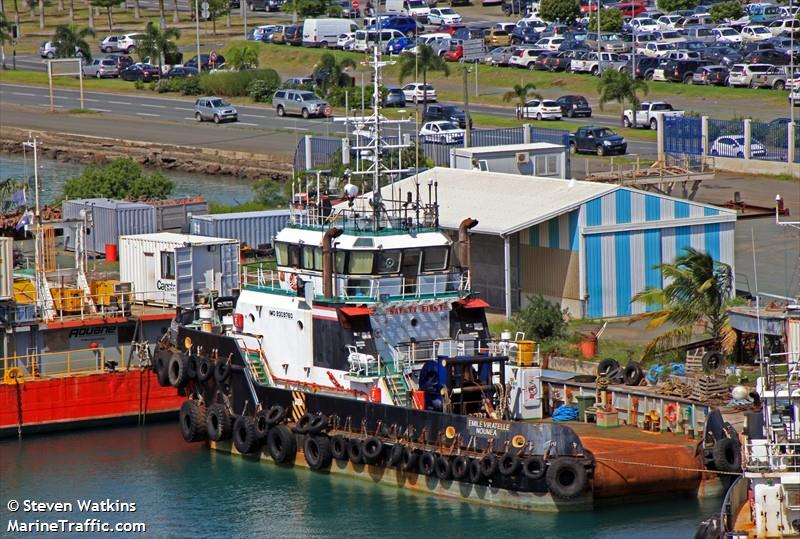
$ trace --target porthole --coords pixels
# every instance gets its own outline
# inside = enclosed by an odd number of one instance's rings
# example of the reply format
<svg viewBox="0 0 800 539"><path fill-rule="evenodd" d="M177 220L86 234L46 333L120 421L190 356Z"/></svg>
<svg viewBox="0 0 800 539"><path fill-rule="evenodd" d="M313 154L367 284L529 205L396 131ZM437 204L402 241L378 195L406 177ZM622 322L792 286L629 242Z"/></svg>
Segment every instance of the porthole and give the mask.
<svg viewBox="0 0 800 539"><path fill-rule="evenodd" d="M410 322L412 327L416 327L418 324L418 320L416 318L412 318Z"/></svg>
<svg viewBox="0 0 800 539"><path fill-rule="evenodd" d="M251 323L254 323L255 321L255 317L253 313L250 313L248 316L249 319Z"/></svg>
<svg viewBox="0 0 800 539"><path fill-rule="evenodd" d="M302 331L304 326L302 321L297 321L297 325L299 330Z"/></svg>

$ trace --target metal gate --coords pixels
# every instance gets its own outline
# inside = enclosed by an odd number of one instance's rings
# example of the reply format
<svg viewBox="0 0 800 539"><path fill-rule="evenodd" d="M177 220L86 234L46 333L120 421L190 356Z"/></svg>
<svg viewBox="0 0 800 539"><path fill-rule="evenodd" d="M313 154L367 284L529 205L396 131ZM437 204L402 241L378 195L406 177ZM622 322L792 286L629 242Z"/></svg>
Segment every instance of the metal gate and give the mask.
<svg viewBox="0 0 800 539"><path fill-rule="evenodd" d="M194 248L190 247L177 247L174 249L175 257L175 277L176 281L175 304L182 307L190 307L194 305L194 293L193 262L192 257Z"/></svg>
<svg viewBox="0 0 800 539"><path fill-rule="evenodd" d="M701 155L703 150L702 145L702 122L700 118L690 117L664 117L664 144L666 153L679 154Z"/></svg>

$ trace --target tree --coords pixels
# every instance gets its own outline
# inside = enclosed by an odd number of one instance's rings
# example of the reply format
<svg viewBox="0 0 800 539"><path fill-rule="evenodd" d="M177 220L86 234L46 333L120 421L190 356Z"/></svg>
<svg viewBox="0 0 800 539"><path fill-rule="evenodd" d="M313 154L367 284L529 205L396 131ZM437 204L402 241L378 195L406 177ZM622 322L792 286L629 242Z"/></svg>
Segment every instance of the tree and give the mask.
<svg viewBox="0 0 800 539"><path fill-rule="evenodd" d="M173 23L177 23L179 22L178 1L179 0L173 0ZM190 5L191 7L191 3L190 1Z"/></svg>
<svg viewBox="0 0 800 539"><path fill-rule="evenodd" d="M531 98L541 99L543 97L536 90L536 86L532 83L528 83L524 84L520 83L513 86L513 88L505 93L502 98L504 102L510 102L513 100L517 100L517 115L519 120L519 112L521 108L525 106L526 102Z"/></svg>
<svg viewBox="0 0 800 539"><path fill-rule="evenodd" d="M333 53L325 53L320 58L319 62L315 65L312 73L312 77L318 85L322 92L326 94L333 88L348 86L351 84L352 78L346 72L347 68L355 68L355 63L352 59L347 58L337 61Z"/></svg>
<svg viewBox="0 0 800 539"><path fill-rule="evenodd" d="M740 18L745 14L741 4L738 0L729 1L713 4L708 12L715 23L722 23L728 20L736 20Z"/></svg>
<svg viewBox="0 0 800 539"><path fill-rule="evenodd" d="M233 69L238 71L257 68L259 64L258 47L253 43L244 42L228 47L225 51L225 57L226 63L230 65Z"/></svg>
<svg viewBox="0 0 800 539"><path fill-rule="evenodd" d="M75 57L76 51L80 51L81 55L85 62L90 62L92 58L91 51L87 38L95 36L95 31L87 27L81 29L74 23L70 23L65 25L58 25L55 29L52 41L55 43L55 56L58 58L70 58Z"/></svg>
<svg viewBox="0 0 800 539"><path fill-rule="evenodd" d="M91 1L92 0L87 0L88 14L88 26L93 29L95 25L94 22L94 7Z"/></svg>
<svg viewBox="0 0 800 539"><path fill-rule="evenodd" d="M648 94L648 85L643 81L632 78L630 74L626 72L621 72L614 69L607 69L603 73L598 84L598 91L600 98L599 103L602 111L605 104L614 101L620 102L621 110L621 117L624 125L624 102L629 100L634 110L639 107L638 91ZM635 125L635 113L634 115L634 127Z"/></svg>
<svg viewBox="0 0 800 539"><path fill-rule="evenodd" d="M113 22L112 13L113 7L120 5L125 0L92 0L94 6L101 8L105 8L107 11L108 26L110 32L113 30Z"/></svg>
<svg viewBox="0 0 800 539"><path fill-rule="evenodd" d="M421 71L423 76L423 107L427 106L427 75L429 71L434 72L442 72L445 76L449 76L449 67L445 61L433 51L432 47L425 45L420 45L416 55L401 55L399 62L399 73L398 77L400 84L407 76L414 75Z"/></svg>
<svg viewBox="0 0 800 539"><path fill-rule="evenodd" d="M159 8L159 27L162 28L166 28L165 9L165 3L164 5L165 0L158 0Z"/></svg>
<svg viewBox="0 0 800 539"><path fill-rule="evenodd" d="M324 0L288 0L282 5L282 10L288 13L298 14L302 17L317 17L325 14L328 7L328 1Z"/></svg>
<svg viewBox="0 0 800 539"><path fill-rule="evenodd" d="M569 24L575 21L580 15L580 8L578 0L541 0L539 15L543 20L550 22L557 22Z"/></svg>
<svg viewBox="0 0 800 539"><path fill-rule="evenodd" d="M675 327L649 342L645 352L645 357L690 339L696 326L701 325L722 351L730 351L735 343L736 336L730 325L727 312L731 302L733 274L730 266L716 261L708 254L687 246L684 253L672 263L658 264L657 268L661 270L664 281L670 283L662 288L649 287L633 296L632 302L641 302L656 309L633 317L633 320L648 320L648 327L657 328L670 321Z"/></svg>
<svg viewBox="0 0 800 539"><path fill-rule="evenodd" d="M5 48L5 44L11 42L12 38L11 33L11 26L8 21L4 12L0 12L0 46L2 58L2 69L6 69L6 61Z"/></svg>
<svg viewBox="0 0 800 539"><path fill-rule="evenodd" d="M535 295L528 298L527 306L514 314L510 321L514 330L525 333L526 337L534 339L538 342L545 340L565 337L567 327L566 316L566 311L562 311L558 305L547 301L540 295Z"/></svg>
<svg viewBox="0 0 800 539"><path fill-rule="evenodd" d="M699 0L658 0L656 2L658 9L666 13L669 13L680 10L690 10L694 8L699 4Z"/></svg>
<svg viewBox="0 0 800 539"><path fill-rule="evenodd" d="M151 198L165 198L173 192L175 187L175 183L158 172L150 174L145 174L140 166L133 159L115 159L108 165L100 167L94 166L87 167L81 175L70 179L64 184L61 199L105 197L119 199L144 197Z"/></svg>
<svg viewBox="0 0 800 539"><path fill-rule="evenodd" d="M151 63L155 57L160 69L167 56L175 56L178 52L178 48L174 40L180 39L180 31L176 28L168 28L162 31L160 27L155 24L152 21L147 23L142 39L136 41L136 52L142 61L149 56Z"/></svg>
<svg viewBox="0 0 800 539"><path fill-rule="evenodd" d="M230 12L230 4L229 0L206 0L208 4L209 18L212 22L212 31L216 36L216 22L219 17Z"/></svg>
<svg viewBox="0 0 800 539"><path fill-rule="evenodd" d="M290 196L287 195L285 182L283 185L276 180L269 178L265 178L256 181L253 187L255 201L264 206L270 208L284 207L288 204Z"/></svg>
<svg viewBox="0 0 800 539"><path fill-rule="evenodd" d="M39 3L39 19L40 29L44 29L45 27L45 0L39 0L38 5Z"/></svg>
<svg viewBox="0 0 800 539"><path fill-rule="evenodd" d="M623 18L622 13L619 9L613 8L600 9L600 28L602 32L618 33L622 31L623 23Z"/></svg>

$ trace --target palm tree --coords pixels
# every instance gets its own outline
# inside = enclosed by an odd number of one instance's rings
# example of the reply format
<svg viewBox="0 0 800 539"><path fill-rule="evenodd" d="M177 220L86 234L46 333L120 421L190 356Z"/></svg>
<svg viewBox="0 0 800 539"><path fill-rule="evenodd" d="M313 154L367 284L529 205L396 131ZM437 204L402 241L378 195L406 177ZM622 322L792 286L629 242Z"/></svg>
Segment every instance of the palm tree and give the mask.
<svg viewBox="0 0 800 539"><path fill-rule="evenodd" d="M95 36L95 31L88 27L80 29L73 22L65 25L58 25L55 29L52 41L54 42L56 47L55 56L59 58L71 58L76 55L76 51L80 51L81 56L85 62L90 62L92 58L91 51L87 38Z"/></svg>
<svg viewBox="0 0 800 539"><path fill-rule="evenodd" d="M525 105L528 99L531 98L541 99L543 97L536 90L536 86L532 83L523 84L515 84L511 90L505 93L502 98L504 102L509 102L516 99L518 102L516 110L517 112L517 119L520 119L521 110Z"/></svg>
<svg viewBox="0 0 800 539"><path fill-rule="evenodd" d="M322 55L319 61L314 68L312 76L318 83L325 94L331 87L340 87L348 85L351 80L350 76L345 72L347 68L355 69L355 62L349 58L345 58L337 62L336 57L331 53L327 53Z"/></svg>
<svg viewBox="0 0 800 539"><path fill-rule="evenodd" d="M727 352L733 348L736 338L729 322L727 310L730 305L733 279L731 266L716 261L708 254L687 246L684 253L671 264L660 264L656 266L662 273L663 278L668 284L662 288L648 288L634 295L632 302L640 302L657 309L632 317L633 320L648 320L648 327L658 328L668 321L676 326L651 341L645 351L645 359L657 351L665 349L690 339L696 326L702 325L718 347Z"/></svg>
<svg viewBox="0 0 800 539"><path fill-rule="evenodd" d="M648 87L645 82L634 78L626 71L622 72L612 69L607 69L603 73L598 84L598 92L600 96L599 104L602 111L605 104L609 102L616 101L620 104L621 110L621 120L624 126L624 102L629 101L634 111L639 107L640 101L636 93L641 90L646 95L648 92ZM635 113L634 115L634 128L635 126Z"/></svg>
<svg viewBox="0 0 800 539"><path fill-rule="evenodd" d="M95 24L94 23L94 7L91 1L92 0L88 0L87 2L88 10L88 25L90 28L94 28Z"/></svg>
<svg viewBox="0 0 800 539"><path fill-rule="evenodd" d="M234 70L241 71L241 70L257 68L259 63L258 49L253 43L242 43L229 47L226 51L226 63L230 65Z"/></svg>
<svg viewBox="0 0 800 539"><path fill-rule="evenodd" d="M159 0L159 27L162 28L166 28L165 11L165 0Z"/></svg>
<svg viewBox="0 0 800 539"><path fill-rule="evenodd" d="M163 63L168 56L173 56L178 52L178 48L174 40L180 39L180 31L176 28L168 28L163 30L151 21L147 25L142 38L136 42L136 52L142 61L149 56L151 63L155 57L159 70Z"/></svg>
<svg viewBox="0 0 800 539"><path fill-rule="evenodd" d="M22 31L19 20L19 13L18 0L13 0L14 2L14 25L16 26L18 34L18 38L22 36Z"/></svg>
<svg viewBox="0 0 800 539"><path fill-rule="evenodd" d="M112 11L114 6L117 6L125 0L93 0L94 4L98 7L105 8L107 11L107 16L109 31L113 31L113 24Z"/></svg>
<svg viewBox="0 0 800 539"><path fill-rule="evenodd" d="M178 0L173 0L173 23L178 23L179 21L178 3Z"/></svg>
<svg viewBox="0 0 800 539"><path fill-rule="evenodd" d="M449 68L447 64L441 57L436 54L432 48L426 45L420 45L416 55L401 55L399 62L399 72L398 79L401 84L405 78L411 75L415 75L421 71L423 76L423 109L427 104L427 75L429 71L434 72L442 72L445 76L449 76Z"/></svg>
<svg viewBox="0 0 800 539"><path fill-rule="evenodd" d="M2 69L6 70L6 65L5 44L11 41L12 38L11 33L11 27L8 21L4 12L0 12L0 49L2 49L1 55L2 57Z"/></svg>
<svg viewBox="0 0 800 539"><path fill-rule="evenodd" d="M39 3L39 19L40 29L44 29L45 27L45 1L43 0L39 0L38 5Z"/></svg>

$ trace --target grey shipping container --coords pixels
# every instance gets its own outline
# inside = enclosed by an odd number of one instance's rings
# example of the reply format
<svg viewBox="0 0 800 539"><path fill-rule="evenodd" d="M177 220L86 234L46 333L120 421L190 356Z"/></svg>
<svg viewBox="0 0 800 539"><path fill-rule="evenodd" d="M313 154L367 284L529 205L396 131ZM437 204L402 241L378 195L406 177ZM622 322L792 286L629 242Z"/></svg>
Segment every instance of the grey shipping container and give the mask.
<svg viewBox="0 0 800 539"><path fill-rule="evenodd" d="M152 201L147 203L155 207L156 211L156 226L158 231L173 230L188 231L190 215L204 215L208 213L208 201L201 197L184 199L172 199Z"/></svg>
<svg viewBox="0 0 800 539"><path fill-rule="evenodd" d="M74 251L76 229L74 225L67 222L81 220L80 211L85 209L91 211L92 217L92 225L88 227L85 240L86 250L90 253L105 254L105 245L110 244L118 245L118 236L125 235L144 234L156 232L156 209L152 206L144 203L98 198L65 201L62 206L63 217L65 221L65 235L64 244L66 249Z"/></svg>
<svg viewBox="0 0 800 539"><path fill-rule="evenodd" d="M276 234L282 229L288 226L290 221L290 211L286 210L273 210L192 216L190 224L190 233L196 235L237 239L241 244L255 248L266 245L271 245Z"/></svg>

